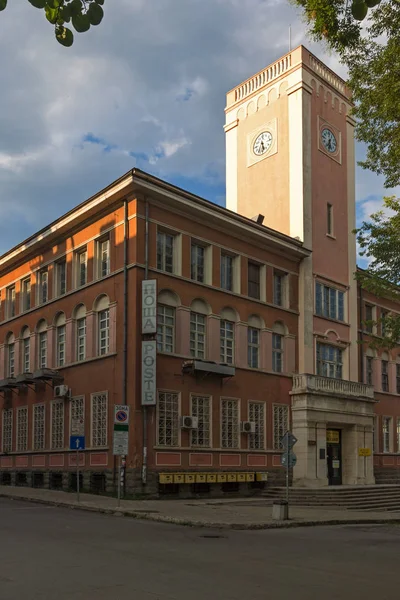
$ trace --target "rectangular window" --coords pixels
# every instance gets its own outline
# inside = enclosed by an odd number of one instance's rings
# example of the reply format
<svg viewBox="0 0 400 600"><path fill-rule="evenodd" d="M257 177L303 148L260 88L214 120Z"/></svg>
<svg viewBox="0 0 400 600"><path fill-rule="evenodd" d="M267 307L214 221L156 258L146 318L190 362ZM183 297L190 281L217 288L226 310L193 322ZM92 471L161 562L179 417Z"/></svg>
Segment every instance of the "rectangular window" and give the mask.
<svg viewBox="0 0 400 600"><path fill-rule="evenodd" d="M109 353L109 308L99 312L98 315L98 333L99 331L98 343L99 355L101 356L105 355Z"/></svg>
<svg viewBox="0 0 400 600"><path fill-rule="evenodd" d="M17 409L17 433L16 448L17 452L23 452L27 451L28 447L28 407L22 407Z"/></svg>
<svg viewBox="0 0 400 600"><path fill-rule="evenodd" d="M64 445L64 401L53 401L51 404L51 449L56 450L63 449Z"/></svg>
<svg viewBox="0 0 400 600"><path fill-rule="evenodd" d="M373 357L366 356L366 383L369 385L373 385Z"/></svg>
<svg viewBox="0 0 400 600"><path fill-rule="evenodd" d="M283 306L286 304L285 299L285 288L287 277L284 273L274 272L273 281L273 304L279 306Z"/></svg>
<svg viewBox="0 0 400 600"><path fill-rule="evenodd" d="M365 305L365 322L366 320L365 327L365 331L369 333L373 333L373 320L374 322L373 315L373 306L369 305Z"/></svg>
<svg viewBox="0 0 400 600"><path fill-rule="evenodd" d="M86 318L84 317L77 320L77 325L76 323L77 331L77 361L81 361L85 360L86 356Z"/></svg>
<svg viewBox="0 0 400 600"><path fill-rule="evenodd" d="M157 350L160 352L174 353L175 331L175 308L163 305L158 305L157 334Z"/></svg>
<svg viewBox="0 0 400 600"><path fill-rule="evenodd" d="M55 266L56 286L56 296L63 296L66 292L66 258L57 262Z"/></svg>
<svg viewBox="0 0 400 600"><path fill-rule="evenodd" d="M158 392L158 403L157 407L158 413L158 445L165 446L179 446L179 394L174 392Z"/></svg>
<svg viewBox="0 0 400 600"><path fill-rule="evenodd" d="M248 262L248 296L256 299L260 299L260 266L257 264Z"/></svg>
<svg viewBox="0 0 400 600"><path fill-rule="evenodd" d="M26 373L30 372L30 338L24 338L23 341L23 372Z"/></svg>
<svg viewBox="0 0 400 600"><path fill-rule="evenodd" d="M192 357L201 359L205 358L206 330L206 317L200 313L191 312L190 317L190 352Z"/></svg>
<svg viewBox="0 0 400 600"><path fill-rule="evenodd" d="M84 422L85 413L84 398L83 396L79 397L75 397L71 399L70 410L70 436L72 432L71 426L73 422L78 421Z"/></svg>
<svg viewBox="0 0 400 600"><path fill-rule="evenodd" d="M324 285L319 282L316 282L316 291L315 310L317 315L320 316L337 320L344 321L344 292Z"/></svg>
<svg viewBox="0 0 400 600"><path fill-rule="evenodd" d="M248 366L251 368L259 368L259 354L260 334L259 329L248 327Z"/></svg>
<svg viewBox="0 0 400 600"><path fill-rule="evenodd" d="M279 450L283 449L282 441L281 443L282 438L289 429L289 407L286 405L273 405L273 431L274 449Z"/></svg>
<svg viewBox="0 0 400 600"><path fill-rule="evenodd" d="M342 350L333 346L317 342L317 374L326 377L342 379L342 366L343 368Z"/></svg>
<svg viewBox="0 0 400 600"><path fill-rule="evenodd" d="M227 254L221 253L220 272L220 282L221 288L229 291L233 291L233 265L234 257Z"/></svg>
<svg viewBox="0 0 400 600"><path fill-rule="evenodd" d="M107 393L93 393L91 397L92 418L91 429L92 447L103 447L107 446L107 421L108 399Z"/></svg>
<svg viewBox="0 0 400 600"><path fill-rule="evenodd" d="M226 320L221 320L220 325L220 359L221 363L232 364L234 363L234 323Z"/></svg>
<svg viewBox="0 0 400 600"><path fill-rule="evenodd" d="M47 367L47 332L41 332L39 335L39 358L38 365L39 363L39 368L42 369Z"/></svg>
<svg viewBox="0 0 400 600"><path fill-rule="evenodd" d="M235 449L239 448L239 401L235 399L222 399L221 404L222 427L221 444L221 448L230 448Z"/></svg>
<svg viewBox="0 0 400 600"><path fill-rule="evenodd" d="M173 273L174 269L174 240L175 236L169 233L158 231L157 234L157 269L170 273Z"/></svg>
<svg viewBox="0 0 400 600"><path fill-rule="evenodd" d="M327 234L329 235L333 235L333 208L332 204L328 203L327 204Z"/></svg>
<svg viewBox="0 0 400 600"><path fill-rule="evenodd" d="M389 391L389 387L388 366L388 361L386 360L382 360L381 363L381 369L382 387L382 391L387 392Z"/></svg>
<svg viewBox="0 0 400 600"><path fill-rule="evenodd" d="M103 239L97 242L97 251L98 271L97 275L99 279L105 277L110 274L110 243L109 239Z"/></svg>
<svg viewBox="0 0 400 600"><path fill-rule="evenodd" d="M26 311L30 309L31 307L31 282L30 278L28 278L22 281L22 311Z"/></svg>
<svg viewBox="0 0 400 600"><path fill-rule="evenodd" d="M204 283L205 279L205 250L204 246L197 244L192 243L191 248L191 278L192 280Z"/></svg>
<svg viewBox="0 0 400 600"><path fill-rule="evenodd" d="M16 293L15 286L12 286L6 289L6 310L7 318L11 318L15 316L16 314Z"/></svg>
<svg viewBox="0 0 400 600"><path fill-rule="evenodd" d="M87 284L87 261L88 257L86 248L81 250L76 253L76 283L77 287L81 287Z"/></svg>
<svg viewBox="0 0 400 600"><path fill-rule="evenodd" d="M191 415L198 418L198 428L191 430L191 446L198 447L210 447L211 445L210 433L211 427L211 401L210 397L204 396L192 396L191 401Z"/></svg>
<svg viewBox="0 0 400 600"><path fill-rule="evenodd" d="M283 337L281 334L273 333L272 336L272 371L279 373L283 372Z"/></svg>
<svg viewBox="0 0 400 600"><path fill-rule="evenodd" d="M396 364L396 390L397 394L400 394L400 364Z"/></svg>
<svg viewBox="0 0 400 600"><path fill-rule="evenodd" d="M265 449L265 403L259 402L249 402L249 421L255 423L255 433L251 433L249 436L249 448L256 450L261 450Z"/></svg>
<svg viewBox="0 0 400 600"><path fill-rule="evenodd" d="M14 343L10 343L6 346L7 352L7 377L13 378L15 375L15 345Z"/></svg>
<svg viewBox="0 0 400 600"><path fill-rule="evenodd" d="M390 453L391 451L391 430L392 418L390 417L382 417L382 426L383 448L383 452L386 453Z"/></svg>
<svg viewBox="0 0 400 600"><path fill-rule="evenodd" d="M45 449L45 405L41 404L39 405L37 404L33 406L33 450L41 450Z"/></svg>
<svg viewBox="0 0 400 600"><path fill-rule="evenodd" d="M2 413L2 453L8 453L12 452L12 444L13 422L13 409L4 409Z"/></svg>
<svg viewBox="0 0 400 600"><path fill-rule="evenodd" d="M38 278L38 304L45 304L48 300L48 269L44 269L39 271Z"/></svg>
<svg viewBox="0 0 400 600"><path fill-rule="evenodd" d="M389 314L388 311L381 310L381 333L382 337L385 337L387 335L387 331L386 318L387 318Z"/></svg>
<svg viewBox="0 0 400 600"><path fill-rule="evenodd" d="M66 325L58 326L56 330L57 340L57 366L60 367L64 365L65 363L66 338Z"/></svg>

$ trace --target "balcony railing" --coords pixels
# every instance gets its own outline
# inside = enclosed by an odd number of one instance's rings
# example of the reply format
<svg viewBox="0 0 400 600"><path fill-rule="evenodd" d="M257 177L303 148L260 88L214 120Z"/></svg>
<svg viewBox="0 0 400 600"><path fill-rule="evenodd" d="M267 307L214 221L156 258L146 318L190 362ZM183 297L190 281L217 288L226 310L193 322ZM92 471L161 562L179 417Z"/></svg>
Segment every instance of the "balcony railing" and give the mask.
<svg viewBox="0 0 400 600"><path fill-rule="evenodd" d="M311 374L299 374L293 376L293 383L292 394L305 393L310 392L345 396L349 397L366 398L364 399L374 400L374 390L373 386L362 383L325 377Z"/></svg>

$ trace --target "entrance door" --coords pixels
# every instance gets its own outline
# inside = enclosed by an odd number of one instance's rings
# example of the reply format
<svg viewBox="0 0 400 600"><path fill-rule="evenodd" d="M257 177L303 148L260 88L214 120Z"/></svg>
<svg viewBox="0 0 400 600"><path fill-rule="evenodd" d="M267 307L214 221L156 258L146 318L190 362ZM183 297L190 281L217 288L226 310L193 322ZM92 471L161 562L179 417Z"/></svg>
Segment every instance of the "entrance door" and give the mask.
<svg viewBox="0 0 400 600"><path fill-rule="evenodd" d="M327 430L327 465L329 485L342 485L342 472L341 449L341 430Z"/></svg>

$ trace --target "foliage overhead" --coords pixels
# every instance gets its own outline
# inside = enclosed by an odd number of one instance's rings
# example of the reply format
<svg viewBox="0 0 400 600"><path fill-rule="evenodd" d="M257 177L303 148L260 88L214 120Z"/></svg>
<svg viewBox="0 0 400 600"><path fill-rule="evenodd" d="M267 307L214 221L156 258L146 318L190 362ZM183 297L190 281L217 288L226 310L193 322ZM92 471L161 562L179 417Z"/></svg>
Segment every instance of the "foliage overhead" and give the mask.
<svg viewBox="0 0 400 600"><path fill-rule="evenodd" d="M65 25L70 23L77 33L87 32L92 26L99 25L103 19L104 13L102 6L104 5L104 0L28 0L31 5L38 9L43 10L46 18L54 27L55 35L58 42L64 46L68 47L72 45L74 40L72 28ZM7 6L7 0L0 0L0 11L4 10Z"/></svg>

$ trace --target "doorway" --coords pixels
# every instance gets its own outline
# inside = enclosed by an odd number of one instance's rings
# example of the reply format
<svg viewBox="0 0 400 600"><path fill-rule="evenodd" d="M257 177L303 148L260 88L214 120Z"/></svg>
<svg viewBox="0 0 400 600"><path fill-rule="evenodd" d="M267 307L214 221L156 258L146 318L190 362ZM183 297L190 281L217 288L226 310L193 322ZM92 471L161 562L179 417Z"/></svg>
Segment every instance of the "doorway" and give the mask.
<svg viewBox="0 0 400 600"><path fill-rule="evenodd" d="M327 463L328 479L329 485L342 485L342 471L341 448L341 430L331 429L327 429Z"/></svg>

